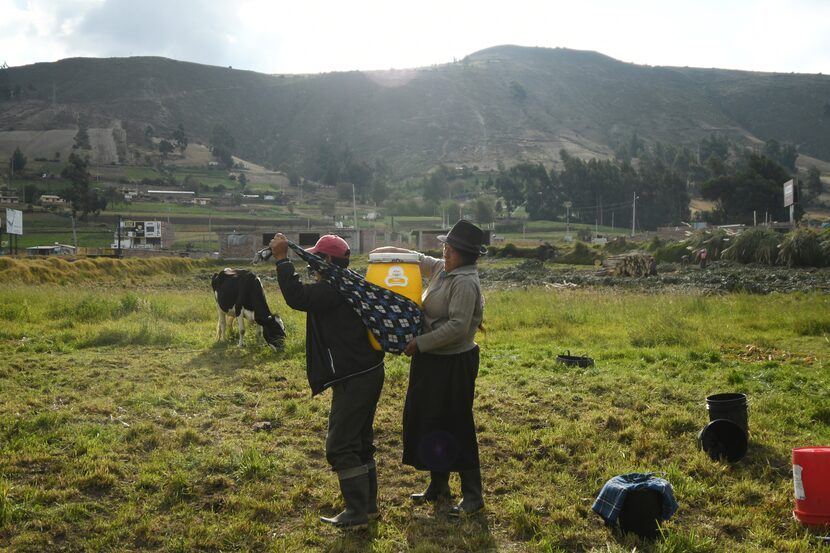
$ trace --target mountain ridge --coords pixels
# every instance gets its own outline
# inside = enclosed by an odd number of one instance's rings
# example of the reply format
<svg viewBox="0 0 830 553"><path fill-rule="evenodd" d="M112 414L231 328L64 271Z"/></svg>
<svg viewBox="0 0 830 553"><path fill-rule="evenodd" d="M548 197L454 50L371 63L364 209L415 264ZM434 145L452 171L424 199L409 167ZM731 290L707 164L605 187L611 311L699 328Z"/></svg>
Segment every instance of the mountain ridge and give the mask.
<svg viewBox="0 0 830 553"><path fill-rule="evenodd" d="M560 148L580 157L608 158L633 134L646 141L690 145L713 133L724 134L750 147L771 139L796 144L802 153L830 162L830 77L824 75L765 73L735 70L635 65L592 51L501 45L477 51L454 63L409 69L292 75L268 74L146 56L123 58L75 58L6 69L0 77L0 85L20 93L0 103L0 130L43 130L87 126L124 128L127 144L138 145L147 124L166 136L181 123L193 141L208 142L213 126L224 124L236 139L238 156L274 167L291 167L314 178L328 149L337 154L344 152L370 163L380 158L400 176L419 174L441 164L476 166L483 169L525 161L556 164Z"/></svg>

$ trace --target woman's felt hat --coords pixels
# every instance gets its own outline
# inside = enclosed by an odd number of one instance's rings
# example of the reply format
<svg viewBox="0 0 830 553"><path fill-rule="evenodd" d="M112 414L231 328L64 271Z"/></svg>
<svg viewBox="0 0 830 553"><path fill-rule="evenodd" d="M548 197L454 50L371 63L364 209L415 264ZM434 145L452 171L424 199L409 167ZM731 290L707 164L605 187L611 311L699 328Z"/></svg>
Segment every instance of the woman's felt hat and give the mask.
<svg viewBox="0 0 830 553"><path fill-rule="evenodd" d="M455 248L469 253L486 254L487 250L483 244L484 240L484 231L468 220L461 219L453 226L447 235L440 235L436 238L441 242L445 242Z"/></svg>

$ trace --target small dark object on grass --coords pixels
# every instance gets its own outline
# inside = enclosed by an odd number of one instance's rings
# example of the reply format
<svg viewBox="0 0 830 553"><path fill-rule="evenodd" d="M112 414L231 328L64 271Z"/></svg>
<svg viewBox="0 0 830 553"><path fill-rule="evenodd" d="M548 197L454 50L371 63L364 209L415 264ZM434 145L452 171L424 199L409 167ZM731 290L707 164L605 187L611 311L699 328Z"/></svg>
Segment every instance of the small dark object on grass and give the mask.
<svg viewBox="0 0 830 553"><path fill-rule="evenodd" d="M252 427L255 432L261 431L265 431L270 432L273 428L271 421L262 421L260 422L254 423Z"/></svg>
<svg viewBox="0 0 830 553"><path fill-rule="evenodd" d="M556 361L567 366L572 366L585 367L594 366L594 361L592 358L585 356L571 356L569 349L566 353L558 355Z"/></svg>

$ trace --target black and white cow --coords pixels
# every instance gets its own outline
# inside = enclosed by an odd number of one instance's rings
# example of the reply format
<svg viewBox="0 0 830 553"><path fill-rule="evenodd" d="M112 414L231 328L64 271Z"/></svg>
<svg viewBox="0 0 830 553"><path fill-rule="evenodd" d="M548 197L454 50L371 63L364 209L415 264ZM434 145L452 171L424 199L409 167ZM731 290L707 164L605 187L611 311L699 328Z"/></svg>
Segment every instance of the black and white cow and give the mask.
<svg viewBox="0 0 830 553"><path fill-rule="evenodd" d="M220 341L226 337L227 319L233 317L237 319L239 334L238 346L242 347L245 331L245 320L254 322L261 327L263 337L268 345L275 351L282 349L285 337L285 327L279 316L271 313L265 295L260 279L251 271L239 269L225 268L222 272L214 274L211 280L218 311L217 337Z"/></svg>

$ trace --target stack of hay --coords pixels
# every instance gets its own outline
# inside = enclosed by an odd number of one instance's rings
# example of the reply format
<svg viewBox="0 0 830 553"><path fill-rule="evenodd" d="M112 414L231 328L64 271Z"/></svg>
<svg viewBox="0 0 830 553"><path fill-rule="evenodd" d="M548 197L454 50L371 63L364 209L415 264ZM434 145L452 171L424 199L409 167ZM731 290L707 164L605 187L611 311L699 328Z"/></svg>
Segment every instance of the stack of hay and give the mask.
<svg viewBox="0 0 830 553"><path fill-rule="evenodd" d="M621 276L640 277L654 275L656 274L656 262L651 254L640 252L626 252L628 253L610 256L603 261L603 267L602 274L612 276Z"/></svg>

